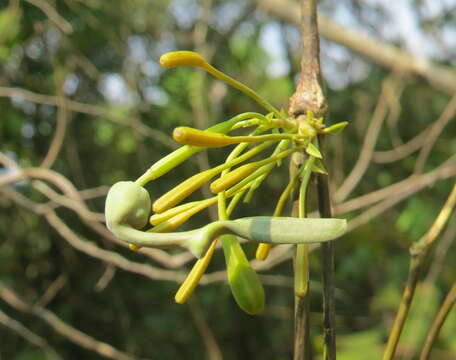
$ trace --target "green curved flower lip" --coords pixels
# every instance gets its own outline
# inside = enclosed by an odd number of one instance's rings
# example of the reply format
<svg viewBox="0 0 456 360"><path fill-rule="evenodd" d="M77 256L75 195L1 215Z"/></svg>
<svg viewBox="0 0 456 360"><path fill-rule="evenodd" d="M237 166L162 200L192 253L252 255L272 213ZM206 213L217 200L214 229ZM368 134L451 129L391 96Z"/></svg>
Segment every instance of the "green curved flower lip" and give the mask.
<svg viewBox="0 0 456 360"><path fill-rule="evenodd" d="M323 242L333 240L342 235L346 232L346 219L311 219L307 218L303 219L283 217L251 217L225 221L217 221L195 230L183 232L165 233L157 233L143 232L126 225L111 226L111 230L118 238L131 244L143 247L181 247L189 250L198 258L202 257L211 242L220 235L233 234L241 237L247 240L264 243L279 244L294 244Z"/></svg>

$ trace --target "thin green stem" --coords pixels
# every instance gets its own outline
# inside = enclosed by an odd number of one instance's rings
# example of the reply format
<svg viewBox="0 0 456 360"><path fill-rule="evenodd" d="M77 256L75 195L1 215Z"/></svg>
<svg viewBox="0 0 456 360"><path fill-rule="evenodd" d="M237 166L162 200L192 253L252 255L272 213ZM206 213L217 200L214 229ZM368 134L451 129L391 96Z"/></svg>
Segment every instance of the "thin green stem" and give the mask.
<svg viewBox="0 0 456 360"><path fill-rule="evenodd" d="M241 91L250 97L270 112L274 113L277 118L283 118L280 112L271 104L265 99L253 90L247 86L229 76L218 70L209 64L203 67L205 70L215 77L227 83L237 89Z"/></svg>
<svg viewBox="0 0 456 360"><path fill-rule="evenodd" d="M233 159L229 162L225 163L213 168L197 174L187 179L163 195L153 203L153 210L157 213L163 212L173 207L191 194L215 176L222 172L222 171L249 159L274 144L274 140L273 141L265 142L251 149L242 155Z"/></svg>
<svg viewBox="0 0 456 360"><path fill-rule="evenodd" d="M230 216L234 210L236 206L239 202L247 190L248 189L244 189L236 194L230 202L228 206L226 211L229 217Z"/></svg>
<svg viewBox="0 0 456 360"><path fill-rule="evenodd" d="M195 154L203 150L203 147L191 146L185 145L170 153L166 156L153 164L148 170L135 181L138 185L143 186L149 182L158 178L170 171ZM239 114L228 120L214 125L205 130L207 131L216 133L227 134L238 122L264 115L254 112L248 112Z"/></svg>
<svg viewBox="0 0 456 360"><path fill-rule="evenodd" d="M298 244L296 248L294 266L295 311L295 340L294 359L310 359L310 347L309 334L310 330L309 323L309 300L309 249L307 244ZM307 201L306 201L309 182L312 171L312 166L315 160L315 157L309 157L302 169L298 173L301 177L301 181L298 204L298 214L299 218L303 218L307 217Z"/></svg>
<svg viewBox="0 0 456 360"><path fill-rule="evenodd" d="M307 190L312 172L312 168L315 161L314 157L310 156L303 167L301 174L302 177L301 182L299 196L299 217L302 218L307 217L306 206L307 202L306 201Z"/></svg>
<svg viewBox="0 0 456 360"><path fill-rule="evenodd" d="M336 342L335 319L336 310L335 309L335 278L334 259L335 255L334 242L330 241L321 245L323 265L323 271L322 275L323 281L323 321L324 353L323 360L336 360ZM327 218L332 218L331 204L329 190L328 175L318 174L317 179L318 207L320 217ZM323 142L320 139L320 144ZM321 146L320 149L323 154Z"/></svg>

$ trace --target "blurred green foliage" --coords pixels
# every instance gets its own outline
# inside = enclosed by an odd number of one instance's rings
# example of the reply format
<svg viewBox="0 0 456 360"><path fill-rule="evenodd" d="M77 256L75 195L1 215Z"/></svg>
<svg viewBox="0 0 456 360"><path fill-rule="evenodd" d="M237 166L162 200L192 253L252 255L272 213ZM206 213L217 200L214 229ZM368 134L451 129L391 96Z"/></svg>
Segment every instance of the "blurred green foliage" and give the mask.
<svg viewBox="0 0 456 360"><path fill-rule="evenodd" d="M70 179L79 190L139 177L150 165L176 146L168 136L176 125L202 126L195 119L194 96L201 96L208 107L209 115L205 126L227 119L240 112L261 110L246 97L215 80L207 78L200 85L195 69L160 70L157 60L162 52L178 49L195 50L192 34L198 21L199 6L192 0L77 1L67 0L50 2L60 16L71 24L73 32L66 34L39 8L26 1L2 1L0 11L0 85L6 88L21 88L35 93L54 96L60 92L71 100L97 106L98 116L71 111L62 148L52 168ZM55 279L63 275L67 281L46 306L66 322L98 339L140 358L165 359L202 359L207 351L196 320L197 313L202 313L222 352L224 359L285 359L291 357L293 295L291 285L291 261L284 262L261 274L283 276L277 285L266 284L266 313L258 317L247 316L236 306L225 283L200 286L189 305L176 305L172 298L179 284L169 281L155 281L118 269L105 289L98 291L96 285L106 270L106 265L76 250L61 238L46 220L2 195L0 199L0 280L14 289L32 304L38 301ZM445 180L437 183L359 227L337 243L336 260L339 358L345 360L379 357L400 298L408 267L408 247L428 229L447 196L452 181ZM287 100L293 91L299 54L289 46L287 59L290 71L276 75L267 70L273 59L261 43L261 31L276 20L237 0L213 1L206 42L216 66L255 89L279 107L287 108ZM388 71L368 64L368 74L337 89L328 86L329 122L349 121L350 125L341 136L328 138L328 156L333 188L337 188L355 163L384 80L390 75ZM58 114L55 106L37 103L23 95L6 96L1 90L0 150L23 167L39 167L47 152L55 132ZM401 111L394 130L399 141L407 142L436 120L447 104L448 98L416 79L402 79L405 87L400 100ZM454 264L455 248L451 245L441 263L439 280L419 289L403 339L410 353L419 349L434 313L455 278ZM0 300L1 309L42 337L65 359L98 359L99 355L77 346L58 334L36 317L19 312ZM392 184L411 175L416 159L415 154L391 164L372 164L351 197L355 197ZM29 343L6 327L0 326L0 358L18 360L49 358L45 351ZM287 179L285 166L282 172L274 172L250 205L235 216L269 214ZM320 254L316 250L311 257L312 276L311 323L315 359L321 358L321 331ZM134 261L161 266L150 259L106 242L82 223L72 210L59 207L58 214L78 234ZM455 121L448 125L436 144L426 165L426 172L433 169L456 152ZM439 337L434 359L448 359L456 356L456 316L453 311ZM195 162L180 167L148 187L154 198L198 170ZM13 183L13 189L32 200L42 202L47 199L32 188L29 180ZM386 125L380 135L376 150L390 150L397 140ZM225 262L219 252L209 268L209 273L223 269ZM92 211L103 212L104 197L88 200ZM215 150L208 154L210 165L220 162L222 152ZM229 14L221 26L215 16L225 11ZM190 226L201 225L208 220L204 217L196 217ZM361 212L354 212L343 215L352 219ZM139 130L138 123L148 126L144 131ZM251 257L255 249L247 247Z"/></svg>

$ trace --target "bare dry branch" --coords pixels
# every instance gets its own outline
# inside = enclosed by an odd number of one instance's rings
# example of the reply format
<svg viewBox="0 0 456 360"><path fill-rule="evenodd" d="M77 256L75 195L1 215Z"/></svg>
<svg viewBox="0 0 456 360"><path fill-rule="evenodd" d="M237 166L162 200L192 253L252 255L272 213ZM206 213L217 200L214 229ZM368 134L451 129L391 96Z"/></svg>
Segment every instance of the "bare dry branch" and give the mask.
<svg viewBox="0 0 456 360"><path fill-rule="evenodd" d="M25 0L41 10L49 19L52 22L65 34L70 34L73 32L73 28L71 24L57 12L55 8L50 5L47 1L43 0Z"/></svg>
<svg viewBox="0 0 456 360"><path fill-rule="evenodd" d="M44 307L52 301L58 293L64 286L67 282L68 279L66 275L62 274L60 274L51 284L46 290L39 300L37 301L35 305L39 306Z"/></svg>
<svg viewBox="0 0 456 360"><path fill-rule="evenodd" d="M387 113L387 105L384 98L385 89L388 85L388 81L383 82L383 88L382 93L379 98L371 120L360 151L358 159L350 174L346 178L343 183L334 195L335 202L340 202L346 199L359 182L365 173L371 161L372 156L382 125Z"/></svg>
<svg viewBox="0 0 456 360"><path fill-rule="evenodd" d="M133 360L137 358L118 350L109 344L98 340L64 322L52 312L42 307L29 305L24 301L11 289L0 282L0 297L11 306L17 310L23 312L30 313L40 318L53 328L52 329L72 342L88 350L93 351L106 358L121 360Z"/></svg>
<svg viewBox="0 0 456 360"><path fill-rule="evenodd" d="M103 291L108 285L114 277L116 272L116 267L110 264L108 264L105 269L105 270L95 286L95 291L99 292Z"/></svg>
<svg viewBox="0 0 456 360"><path fill-rule="evenodd" d="M50 225L72 246L76 249L90 256L117 267L121 269L142 275L151 279L160 280L166 280L179 282L184 279L184 274L176 271L160 269L147 264L142 264L131 261L114 252L102 249L95 245L94 243L84 239L78 235L72 230L53 212L49 212L45 216Z"/></svg>
<svg viewBox="0 0 456 360"><path fill-rule="evenodd" d="M189 307L190 313L192 317L196 327L200 334L206 349L206 356L208 360L222 360L223 358L222 353L220 347L217 342L213 332L210 327L200 306L194 295L189 302Z"/></svg>
<svg viewBox="0 0 456 360"><path fill-rule="evenodd" d="M378 41L356 31L335 23L326 17L320 14L319 17L319 28L321 36L333 42L337 43L366 58L371 62L387 68L392 71L419 76L426 81L433 87L451 96L456 92L456 73L453 69L435 64L425 59L414 56L396 47ZM299 24L299 3L291 0L256 0L258 6L262 9L275 15L284 20L292 23Z"/></svg>
<svg viewBox="0 0 456 360"><path fill-rule="evenodd" d="M449 102L444 110L438 119L433 125L430 131L427 135L424 145L420 152L416 163L414 173L421 173L423 170L428 157L434 144L448 122L455 116L456 112L456 93Z"/></svg>
<svg viewBox="0 0 456 360"><path fill-rule="evenodd" d="M60 96L60 106L58 107L57 122L55 133L50 145L47 153L42 163L41 162L41 167L47 168L51 168L57 157L62 147L66 132L70 114L67 110L64 97Z"/></svg>
<svg viewBox="0 0 456 360"><path fill-rule="evenodd" d="M55 209L59 206L57 203L52 202L41 204L32 201L18 192L14 190L9 186L1 185L24 178L21 176L27 176L38 175L21 170L16 171L24 173L9 177L3 182L4 178L0 177L0 192L18 204L39 215L44 215L49 211ZM149 257L158 263L170 269L176 269L181 267L194 258L192 254L188 252L180 253L182 254L171 255L160 249L141 249L139 252ZM82 218L85 223L91 227L95 226L95 230L105 238L114 242L123 247L128 247L125 243L120 241L116 238L102 225L94 221L90 218L85 218L84 214L91 211L87 209L77 214ZM64 196L58 195L62 205L72 204L72 209L78 212L85 204L75 201L75 197ZM86 194L82 191L79 195L91 196L101 191L98 189L93 194L91 190ZM53 174L52 170L43 169L45 173ZM76 191L73 185L66 179L72 188ZM104 192L104 186L100 189ZM73 206L75 204L80 204L77 206Z"/></svg>
<svg viewBox="0 0 456 360"><path fill-rule="evenodd" d="M64 207L74 210L78 215L87 220L100 222L105 220L104 213L94 213L84 206L82 201L77 201L66 196L61 195L56 192L44 182L39 180L34 180L32 183L33 187L54 202Z"/></svg>
<svg viewBox="0 0 456 360"><path fill-rule="evenodd" d="M0 87L0 97L17 98L22 98L31 102L41 104L49 105L58 107L61 104L59 99L57 96L47 95L38 94L28 90L20 88ZM100 116L104 115L106 111L101 107L94 105L82 103L67 99L65 100L68 110L80 113L96 116Z"/></svg>
<svg viewBox="0 0 456 360"><path fill-rule="evenodd" d="M373 156L373 160L375 163L382 164L394 162L402 159L410 155L414 152L419 150L423 145L426 140L427 136L429 132L432 128L434 124L432 124L408 142L398 146L391 150L374 152Z"/></svg>
<svg viewBox="0 0 456 360"><path fill-rule="evenodd" d="M456 156L452 156L440 166L425 174L421 175L412 175L409 177L396 183L345 202L341 204L335 204L335 214L342 214L362 208L364 208L384 199L397 196L408 189L411 191L418 191L428 186L430 186L437 181L449 178L456 175Z"/></svg>
<svg viewBox="0 0 456 360"><path fill-rule="evenodd" d="M36 334L30 330L24 325L18 321L12 318L5 313L0 309L0 324L8 328L16 333L32 344L39 347L44 348L44 350L49 349L49 345L45 339ZM60 358L59 356L55 358Z"/></svg>
<svg viewBox="0 0 456 360"><path fill-rule="evenodd" d="M119 121L119 119L109 113L105 108L98 106L65 99L65 106L70 111L104 118L124 126L130 126L134 131L138 131L141 135L152 138L158 141L168 148L173 149L177 147L175 142L167 135L160 131L147 126L141 122L137 121L129 123L125 121ZM20 88L0 87L0 97L17 98L22 98L35 103L50 105L58 107L61 106L61 101L58 96L46 95L35 93L25 89Z"/></svg>
<svg viewBox="0 0 456 360"><path fill-rule="evenodd" d="M432 324L424 345L423 349L420 355L420 360L426 360L430 358L432 347L439 333L442 326L456 301L456 282L454 282L452 287L445 299L434 320Z"/></svg>

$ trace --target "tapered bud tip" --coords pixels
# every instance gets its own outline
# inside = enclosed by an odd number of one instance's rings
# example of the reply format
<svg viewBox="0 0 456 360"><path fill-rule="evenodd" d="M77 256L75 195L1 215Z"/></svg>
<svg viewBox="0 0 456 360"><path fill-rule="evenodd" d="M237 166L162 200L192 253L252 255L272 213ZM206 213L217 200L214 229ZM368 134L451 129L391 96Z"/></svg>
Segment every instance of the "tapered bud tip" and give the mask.
<svg viewBox="0 0 456 360"><path fill-rule="evenodd" d="M346 122L341 122L333 125L329 127L322 130L323 133L330 134L337 134L343 131L348 124L348 122L344 121Z"/></svg>
<svg viewBox="0 0 456 360"><path fill-rule="evenodd" d="M207 147L220 147L229 145L237 142L235 138L231 138L223 134L211 132L212 131L201 130L188 127L179 127L174 129L173 134L173 139L177 142L184 145L196 146Z"/></svg>
<svg viewBox="0 0 456 360"><path fill-rule="evenodd" d="M138 251L141 247L134 244L130 244L128 245L130 250L134 251Z"/></svg>
<svg viewBox="0 0 456 360"><path fill-rule="evenodd" d="M173 134L173 139L178 142L181 142L178 140L182 140L181 141L185 139L185 134L186 132L184 128L182 127L178 127L174 129Z"/></svg>
<svg viewBox="0 0 456 360"><path fill-rule="evenodd" d="M168 68L180 66L187 66L204 67L207 63L205 59L199 54L191 51L174 51L176 52L171 52L163 54L160 58L160 65Z"/></svg>

